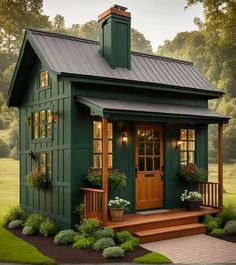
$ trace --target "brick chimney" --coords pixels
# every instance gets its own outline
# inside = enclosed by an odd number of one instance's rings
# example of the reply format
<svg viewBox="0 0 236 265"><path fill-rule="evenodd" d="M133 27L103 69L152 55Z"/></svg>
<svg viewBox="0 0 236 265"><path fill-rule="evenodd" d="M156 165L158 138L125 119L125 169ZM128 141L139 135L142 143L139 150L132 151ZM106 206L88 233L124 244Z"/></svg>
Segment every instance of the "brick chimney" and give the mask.
<svg viewBox="0 0 236 265"><path fill-rule="evenodd" d="M106 11L102 13L102 14L98 16L98 20L100 24L100 52L107 61L112 68L118 67L131 69L131 61L130 63L131 57L130 47L131 21L131 13L127 12L127 8L118 5L114 5Z"/></svg>

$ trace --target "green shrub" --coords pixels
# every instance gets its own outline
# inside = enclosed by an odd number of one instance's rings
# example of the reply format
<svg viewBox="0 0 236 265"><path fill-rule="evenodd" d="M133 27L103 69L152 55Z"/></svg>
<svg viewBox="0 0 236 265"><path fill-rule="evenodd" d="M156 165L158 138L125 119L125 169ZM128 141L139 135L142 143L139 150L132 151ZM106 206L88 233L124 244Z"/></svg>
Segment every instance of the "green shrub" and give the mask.
<svg viewBox="0 0 236 265"><path fill-rule="evenodd" d="M9 228L11 229L15 229L22 228L24 223L24 221L22 220L15 220L11 221L8 225Z"/></svg>
<svg viewBox="0 0 236 265"><path fill-rule="evenodd" d="M204 218L203 222L206 226L208 223L208 222L213 220L215 218L211 215L206 215Z"/></svg>
<svg viewBox="0 0 236 265"><path fill-rule="evenodd" d="M54 243L58 245L63 245L73 243L74 239L74 237L78 234L75 231L71 230L63 230L59 232L54 238Z"/></svg>
<svg viewBox="0 0 236 265"><path fill-rule="evenodd" d="M99 226L99 222L97 218L93 218L95 219L83 219L80 226L79 225L78 229L84 236L90 236L92 235L98 230Z"/></svg>
<svg viewBox="0 0 236 265"><path fill-rule="evenodd" d="M121 244L120 246L123 250L128 252L131 251L132 251L139 245L140 241L139 239L135 237L131 237L129 240Z"/></svg>
<svg viewBox="0 0 236 265"><path fill-rule="evenodd" d="M56 226L54 222L50 218L46 218L46 220L45 220L40 224L40 228L39 230L40 234L44 236L45 237L47 237L52 236L56 234Z"/></svg>
<svg viewBox="0 0 236 265"><path fill-rule="evenodd" d="M215 230L211 231L211 235L218 236L223 236L225 233L224 229L216 228L218 229L213 229Z"/></svg>
<svg viewBox="0 0 236 265"><path fill-rule="evenodd" d="M43 215L37 214L30 214L30 215L26 221L25 224L25 226L31 226L33 230L34 230L36 234L37 233L39 232L41 223L45 221L45 217L41 216Z"/></svg>
<svg viewBox="0 0 236 265"><path fill-rule="evenodd" d="M86 237L85 236L81 234L77 234L74 238L73 241L75 242L81 239L82 238Z"/></svg>
<svg viewBox="0 0 236 265"><path fill-rule="evenodd" d="M92 242L89 240L87 239L89 238L82 237L84 238L81 238L78 240L73 244L73 248L77 248L82 249L88 248L92 246Z"/></svg>
<svg viewBox="0 0 236 265"><path fill-rule="evenodd" d="M25 226L22 231L22 234L25 235L31 235L35 234L35 232L31 226Z"/></svg>
<svg viewBox="0 0 236 265"><path fill-rule="evenodd" d="M224 232L227 234L236 234L236 220L230 220L232 221L228 221L225 226L224 228Z"/></svg>
<svg viewBox="0 0 236 265"><path fill-rule="evenodd" d="M130 232L125 230L122 231L118 232L117 231L116 236L117 240L121 243L123 243L127 241L132 238L132 236Z"/></svg>
<svg viewBox="0 0 236 265"><path fill-rule="evenodd" d="M216 215L221 219L221 225L224 227L227 222L232 220L236 219L236 207L232 204L228 204L225 208L224 206L223 212L222 212Z"/></svg>
<svg viewBox="0 0 236 265"><path fill-rule="evenodd" d="M11 208L8 213L4 218L4 225L8 225L11 221L18 220L20 220L25 221L27 218L27 212L23 209L17 206L18 207Z"/></svg>
<svg viewBox="0 0 236 265"><path fill-rule="evenodd" d="M114 247L109 247L105 249L104 248L103 254L102 252L103 257L108 258L115 258L124 256L124 251L121 247L117 246L112 246Z"/></svg>
<svg viewBox="0 0 236 265"><path fill-rule="evenodd" d="M94 248L96 250L103 250L109 247L111 247L115 246L115 243L113 239L111 238L102 238L98 240L94 243L93 249Z"/></svg>
<svg viewBox="0 0 236 265"><path fill-rule="evenodd" d="M210 230L210 232L214 230L215 229L220 228L218 223L217 220L214 219L210 220L206 225L209 232Z"/></svg>
<svg viewBox="0 0 236 265"><path fill-rule="evenodd" d="M105 229L100 229L95 232L95 236L98 240L99 239L106 237L109 237L114 239L114 232L112 228L103 228Z"/></svg>

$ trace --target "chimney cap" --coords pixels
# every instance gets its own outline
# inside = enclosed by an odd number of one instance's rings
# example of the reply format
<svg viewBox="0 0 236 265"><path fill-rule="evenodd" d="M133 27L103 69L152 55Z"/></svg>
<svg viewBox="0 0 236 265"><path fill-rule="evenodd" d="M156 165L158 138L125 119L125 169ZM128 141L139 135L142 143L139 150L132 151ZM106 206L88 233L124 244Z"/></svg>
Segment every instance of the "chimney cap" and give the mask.
<svg viewBox="0 0 236 265"><path fill-rule="evenodd" d="M102 19L111 14L114 14L125 17L131 17L131 13L126 11L127 9L128 8L118 5L114 4L116 5L114 5L110 8L104 12L100 15L98 17L98 21L102 20Z"/></svg>

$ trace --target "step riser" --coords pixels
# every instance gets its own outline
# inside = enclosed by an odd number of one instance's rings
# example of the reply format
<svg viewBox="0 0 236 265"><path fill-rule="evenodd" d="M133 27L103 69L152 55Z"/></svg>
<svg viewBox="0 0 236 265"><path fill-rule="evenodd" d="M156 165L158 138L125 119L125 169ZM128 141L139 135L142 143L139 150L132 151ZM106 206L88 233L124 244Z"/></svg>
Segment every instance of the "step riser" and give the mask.
<svg viewBox="0 0 236 265"><path fill-rule="evenodd" d="M158 234L156 234L140 237L139 236L141 243L145 243L170 239L187 236L199 234L206 233L206 227L202 226L204 227L200 227L183 230L174 231Z"/></svg>
<svg viewBox="0 0 236 265"><path fill-rule="evenodd" d="M158 221L158 220L154 222L146 223L139 224L130 226L121 226L117 228L114 228L115 231L127 230L133 233L140 231L148 230L157 228L161 228L173 226L189 224L196 223L198 223L198 217L189 217L185 218L173 219L162 221Z"/></svg>

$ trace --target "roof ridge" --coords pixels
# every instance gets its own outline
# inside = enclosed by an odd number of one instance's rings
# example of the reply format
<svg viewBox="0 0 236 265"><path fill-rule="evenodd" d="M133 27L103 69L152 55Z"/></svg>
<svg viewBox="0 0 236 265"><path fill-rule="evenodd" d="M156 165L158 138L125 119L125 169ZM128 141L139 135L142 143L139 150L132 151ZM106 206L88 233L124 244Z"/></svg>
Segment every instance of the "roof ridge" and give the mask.
<svg viewBox="0 0 236 265"><path fill-rule="evenodd" d="M60 38L65 38L71 40L81 41L81 42L94 44L99 45L100 42L93 40L83 38L67 34L48 31L39 29L31 28L27 28L26 31L29 32L38 34L42 35L53 36ZM193 65L193 63L189 61L163 56L152 54L144 53L135 51L131 51L131 55L132 54L136 56L139 56L157 59L168 61L185 64L192 65Z"/></svg>

